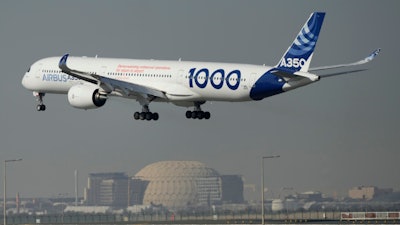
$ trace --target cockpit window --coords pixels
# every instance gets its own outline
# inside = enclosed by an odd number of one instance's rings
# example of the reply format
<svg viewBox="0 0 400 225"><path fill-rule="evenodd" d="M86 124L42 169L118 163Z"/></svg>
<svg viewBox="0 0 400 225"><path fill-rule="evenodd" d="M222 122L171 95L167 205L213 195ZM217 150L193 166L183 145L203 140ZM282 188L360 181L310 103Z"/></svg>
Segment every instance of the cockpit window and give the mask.
<svg viewBox="0 0 400 225"><path fill-rule="evenodd" d="M31 70L30 66L27 71L28 72L30 72L30 68Z"/></svg>

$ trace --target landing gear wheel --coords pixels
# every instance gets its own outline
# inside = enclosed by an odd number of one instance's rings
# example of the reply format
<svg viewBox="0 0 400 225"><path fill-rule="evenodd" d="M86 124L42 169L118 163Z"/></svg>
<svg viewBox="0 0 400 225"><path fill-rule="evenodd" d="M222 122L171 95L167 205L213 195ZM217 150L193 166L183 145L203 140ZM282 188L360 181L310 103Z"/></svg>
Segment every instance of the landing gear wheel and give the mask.
<svg viewBox="0 0 400 225"><path fill-rule="evenodd" d="M206 111L202 111L201 106L201 105L205 103L205 101L203 102L194 102L194 110L192 111L186 111L186 115L185 113L187 119L200 119L198 120L206 119L210 119L211 115L210 112Z"/></svg>
<svg viewBox="0 0 400 225"><path fill-rule="evenodd" d="M139 118L140 120L144 120L146 117L146 113L145 112L141 112Z"/></svg>
<svg viewBox="0 0 400 225"><path fill-rule="evenodd" d="M152 115L152 119L156 121L159 119L159 114L157 113L153 113Z"/></svg>
<svg viewBox="0 0 400 225"><path fill-rule="evenodd" d="M210 119L211 115L210 112L206 111L207 112L201 111L186 111L186 118L189 119L201 119L199 120L206 119L206 120Z"/></svg>
<svg viewBox="0 0 400 225"><path fill-rule="evenodd" d="M46 106L42 104L38 104L40 105L37 105L37 111L45 111L46 110Z"/></svg>
<svg viewBox="0 0 400 225"><path fill-rule="evenodd" d="M186 111L186 118L188 119L192 118L192 112L190 111Z"/></svg>
<svg viewBox="0 0 400 225"><path fill-rule="evenodd" d="M145 116L146 120L150 121L152 118L153 114L151 112L147 112Z"/></svg>
<svg viewBox="0 0 400 225"><path fill-rule="evenodd" d="M140 113L139 112L135 112L133 116L135 120L141 119L140 118Z"/></svg>
<svg viewBox="0 0 400 225"><path fill-rule="evenodd" d="M133 114L133 118L136 120L145 120L149 121L151 120L155 120L155 121L159 119L159 115L158 113L146 112L136 112Z"/></svg>
<svg viewBox="0 0 400 225"><path fill-rule="evenodd" d="M197 112L196 111L192 111L191 113L191 117L192 119L196 119L197 117Z"/></svg>
<svg viewBox="0 0 400 225"><path fill-rule="evenodd" d="M197 118L201 120L204 118L205 114L203 111L199 111L198 113L197 111Z"/></svg>
<svg viewBox="0 0 400 225"><path fill-rule="evenodd" d="M206 111L205 113L204 111L204 117L206 120L210 119L211 115L210 112Z"/></svg>

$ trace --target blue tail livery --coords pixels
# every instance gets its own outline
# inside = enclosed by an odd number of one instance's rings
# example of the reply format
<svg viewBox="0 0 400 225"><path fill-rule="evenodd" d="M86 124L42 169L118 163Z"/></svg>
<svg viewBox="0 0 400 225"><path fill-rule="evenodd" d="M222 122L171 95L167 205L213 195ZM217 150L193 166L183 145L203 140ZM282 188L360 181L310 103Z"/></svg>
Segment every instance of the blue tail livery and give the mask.
<svg viewBox="0 0 400 225"><path fill-rule="evenodd" d="M325 16L325 12L313 12L307 22L304 25L295 39L292 44L285 53L276 67L283 70L298 71L307 72L312 58L313 52L315 48L321 28Z"/></svg>

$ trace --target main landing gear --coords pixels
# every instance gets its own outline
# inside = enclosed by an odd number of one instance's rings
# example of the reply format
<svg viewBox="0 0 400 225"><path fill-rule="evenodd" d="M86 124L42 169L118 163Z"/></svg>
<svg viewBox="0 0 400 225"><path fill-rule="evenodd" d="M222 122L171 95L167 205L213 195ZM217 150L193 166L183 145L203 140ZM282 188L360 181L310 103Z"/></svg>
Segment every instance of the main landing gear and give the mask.
<svg viewBox="0 0 400 225"><path fill-rule="evenodd" d="M40 103L37 106L37 111L44 111L46 110L46 106L43 103L43 98L45 95L45 93L38 93L34 92L33 95L38 99L36 100Z"/></svg>
<svg viewBox="0 0 400 225"><path fill-rule="evenodd" d="M148 105L144 105L142 109L142 112L135 112L133 116L134 119L137 120L145 120L149 121L151 120L155 120L155 121L159 119L159 116L157 112L154 113L150 112Z"/></svg>
<svg viewBox="0 0 400 225"><path fill-rule="evenodd" d="M200 119L200 120L204 118L205 119L210 119L211 116L210 112L206 111L207 112L201 111L186 111L186 118L189 119Z"/></svg>
<svg viewBox="0 0 400 225"><path fill-rule="evenodd" d="M204 103L195 102L195 106L194 104L195 109L192 111L188 110L187 112L186 110L186 118L189 119L200 119L198 120L206 119L206 120L210 119L211 115L210 112L206 111L202 111L200 105Z"/></svg>

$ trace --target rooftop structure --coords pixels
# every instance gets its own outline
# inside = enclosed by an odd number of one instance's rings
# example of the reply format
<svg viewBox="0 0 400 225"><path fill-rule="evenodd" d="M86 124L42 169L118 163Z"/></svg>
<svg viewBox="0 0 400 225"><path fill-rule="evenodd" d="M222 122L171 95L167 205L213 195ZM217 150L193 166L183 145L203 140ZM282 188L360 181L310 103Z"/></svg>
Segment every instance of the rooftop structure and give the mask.
<svg viewBox="0 0 400 225"><path fill-rule="evenodd" d="M222 190L221 177L217 171L204 165L205 164L195 161L163 161L151 164L145 167L135 175L135 179L141 179L149 182L143 197L143 204L161 204L164 206L172 208L181 208L191 206L202 206L216 204L222 201Z"/></svg>

